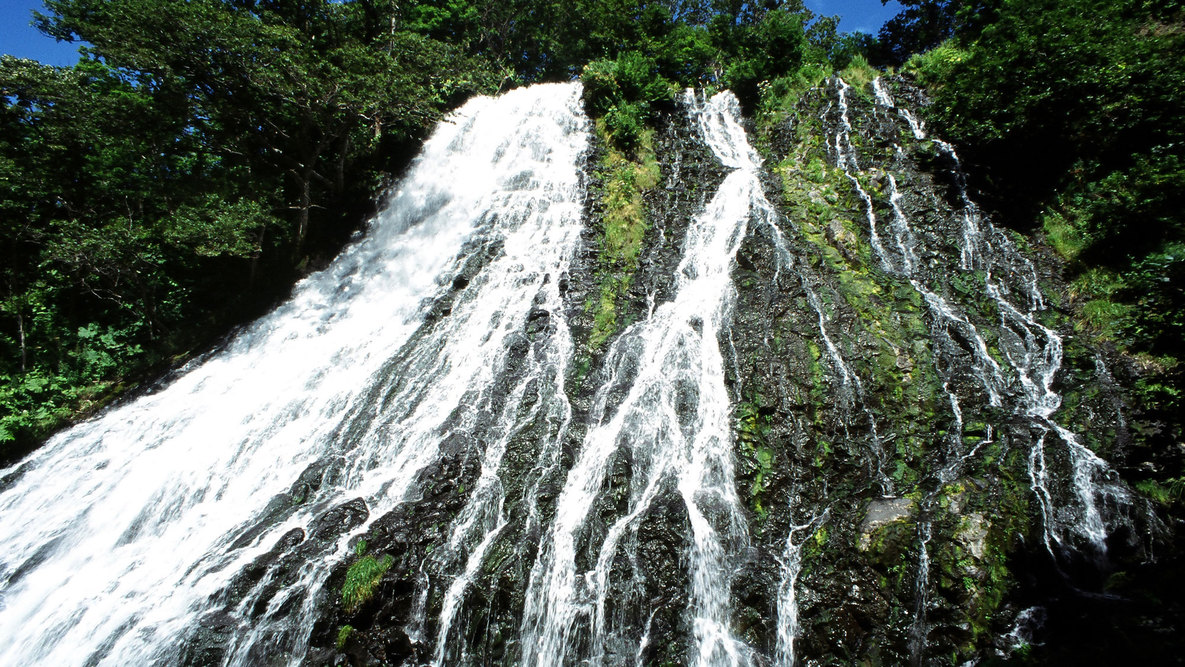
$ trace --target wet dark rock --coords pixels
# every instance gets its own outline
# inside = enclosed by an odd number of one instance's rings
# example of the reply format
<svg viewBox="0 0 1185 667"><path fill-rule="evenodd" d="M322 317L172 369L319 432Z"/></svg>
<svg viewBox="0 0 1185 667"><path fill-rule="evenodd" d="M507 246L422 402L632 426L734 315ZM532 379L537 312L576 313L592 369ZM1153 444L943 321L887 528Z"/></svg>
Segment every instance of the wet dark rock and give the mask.
<svg viewBox="0 0 1185 667"><path fill-rule="evenodd" d="M873 547L873 538L891 524L904 523L912 518L916 509L916 502L908 498L874 499L869 505L859 529L859 538L857 546L861 551L867 551Z"/></svg>
<svg viewBox="0 0 1185 667"><path fill-rule="evenodd" d="M332 465L333 461L323 460L310 465L300 476L287 493L281 494L271 500L262 514L262 518L240 535L231 545L231 550L243 548L253 543L269 529L278 524L287 517L321 486Z"/></svg>
<svg viewBox="0 0 1185 667"><path fill-rule="evenodd" d="M548 326L550 315L548 311L540 309L535 309L528 314L527 325L527 334L532 337L541 332Z"/></svg>
<svg viewBox="0 0 1185 667"><path fill-rule="evenodd" d="M637 535L638 553L644 590L635 592L641 595L639 607L633 608L634 617L625 624L639 630L648 626L651 639L644 656L647 664L676 664L685 662L690 649L687 639L690 635L686 614L689 580L683 564L691 530L686 508L679 494L672 488L655 501L641 522ZM635 652L639 642L636 636L633 645Z"/></svg>
<svg viewBox="0 0 1185 667"><path fill-rule="evenodd" d="M834 87L806 92L794 113L763 136L765 192L778 213L773 227L754 219L735 257L733 310L719 341L733 407L735 487L744 514L732 569L732 633L754 650L754 664L772 664L777 653L779 592L791 558L798 561L796 660L801 664L950 664L1020 655L1018 626L1032 642L1067 636L1073 623L1099 628L1076 605L1109 619L1131 612L1126 638L1160 638L1168 623L1145 594L1152 581L1178 591L1182 582L1152 565L1154 553L1179 533L1120 491L1099 500L1099 514L1112 530L1105 558L1075 528L1083 519L1073 475L1074 456L1051 424L1067 427L1129 480L1183 460L1185 451L1146 452L1138 444L1158 423L1126 419L1137 371L1115 354L1068 335L1056 386L1065 404L1048 420L1025 402L1027 388L1008 363L1027 354L1038 327L1007 326L987 288L986 258L963 264L964 178L951 154L933 141L915 141L896 110L876 106L867 90L849 95L852 140L863 168L858 180L871 196L885 258L878 257L863 202L834 159L839 108ZM364 556L331 551L334 540L371 520L360 500L324 509L305 534L288 534L225 595L226 609L247 600L256 616L269 608L292 614L301 598L273 601L275 582L289 581L301 560L333 559L305 664L423 664L435 660L439 618L449 587L470 564L449 549L459 517L483 473L483 453L495 442L506 447L496 476L505 499L465 589L443 653L445 663L517 664L523 660L521 629L532 572L569 471L580 457L586 432L625 400L638 373L639 339L629 325L672 298L687 226L726 176L679 112L661 116L654 138L663 177L644 197L648 220L637 270L615 303L617 328L602 346L589 345L604 270L595 222L604 211L602 175L591 168L585 209L590 223L566 275L554 276L564 300L560 312L538 297L520 329L509 334L506 359L491 360L493 391L472 393L441 428L440 459L424 468L402 505L368 525L365 554L392 560L369 601L347 612L340 595L349 568ZM693 644L688 557L692 532L688 507L674 480L666 480L625 534L609 568L604 663L687 664ZM577 576L594 568L611 527L633 508L645 460L626 446L611 453L589 512L597 518L575 534ZM1061 271L1049 253L1011 250L1020 241L997 229L991 239L992 281L1019 302L1030 276L1052 295L1062 290ZM566 323L576 348L564 379L571 414L547 415L548 397L525 374L548 336ZM428 330L446 318L499 248L480 245L425 307ZM274 502L267 521L244 531L235 547L251 545L340 464L311 470ZM190 665L222 655L228 625L212 622L187 640ZM914 273L903 275L904 253L894 236L889 174L902 194L898 203L911 229ZM495 427L510 393L523 392L518 430L504 434ZM1072 308L1031 309L1043 327L1069 332ZM1049 476L1050 517L1033 487L1037 454ZM725 524L732 508L721 498L696 501L715 524ZM917 88L891 83L898 105L915 107L927 101ZM690 428L700 399L684 391L675 409ZM590 651L591 620L579 614L572 635ZM949 306L954 317L942 315L918 286ZM994 364L1006 369L997 388L987 375ZM342 456L348 456L352 429L342 427ZM1044 626L1028 622L1033 608L1043 608ZM587 161L595 168L604 148L594 144ZM396 395L397 377L374 398ZM1084 653L1050 647L1049 657ZM689 329L702 334L705 320L692 319ZM279 637L272 648L280 655L289 649ZM1048 538L1045 525L1057 526L1059 540ZM478 538L460 535L469 552Z"/></svg>
<svg viewBox="0 0 1185 667"><path fill-rule="evenodd" d="M238 618L228 612L212 612L201 617L198 622L198 627L193 636L189 641L181 658L182 664L195 665L213 665L222 664L229 644L235 636L244 631Z"/></svg>
<svg viewBox="0 0 1185 667"><path fill-rule="evenodd" d="M310 531L313 539L320 539L345 533L360 525L368 518L369 514L365 502L359 498L340 505L330 510L317 519L313 524Z"/></svg>
<svg viewBox="0 0 1185 667"><path fill-rule="evenodd" d="M327 600L322 617L314 627L312 645L323 655L336 646L339 633L345 625L354 629L334 660L343 664L395 664L410 659L423 659L426 648L408 636L408 623L412 620L429 555L447 536L443 531L463 505L464 497L459 488L472 483L477 471L475 463L466 456L446 456L423 470L417 484L419 498L409 501L376 521L366 533L366 553L393 557L393 566L384 574L372 599L351 613L346 613L339 596ZM327 584L330 591L341 591L348 568L356 558L337 565Z"/></svg>

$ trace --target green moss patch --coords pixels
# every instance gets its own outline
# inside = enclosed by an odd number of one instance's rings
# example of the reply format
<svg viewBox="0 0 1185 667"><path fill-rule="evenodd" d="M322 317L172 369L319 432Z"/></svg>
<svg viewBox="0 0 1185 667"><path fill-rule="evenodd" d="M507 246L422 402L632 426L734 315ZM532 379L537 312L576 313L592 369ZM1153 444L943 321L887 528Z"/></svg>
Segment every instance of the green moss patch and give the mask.
<svg viewBox="0 0 1185 667"><path fill-rule="evenodd" d="M353 614L363 605L371 599L383 575L389 570L393 563L393 557L389 554L378 558L365 554L366 542L360 541L355 550L359 557L348 569L342 591L342 602L347 614Z"/></svg>

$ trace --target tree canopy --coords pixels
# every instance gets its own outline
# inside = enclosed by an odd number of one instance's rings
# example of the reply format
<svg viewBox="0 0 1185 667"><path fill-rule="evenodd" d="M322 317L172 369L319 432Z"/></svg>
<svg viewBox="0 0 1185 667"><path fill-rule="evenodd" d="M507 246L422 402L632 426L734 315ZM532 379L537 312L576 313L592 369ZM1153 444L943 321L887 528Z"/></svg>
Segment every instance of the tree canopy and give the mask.
<svg viewBox="0 0 1185 667"><path fill-rule="evenodd" d="M116 0L51 0L37 22L48 35L88 43L80 63L68 69L5 56L0 62L0 206L6 222L0 240L5 259L0 290L0 442L22 450L74 412L107 394L126 374L149 368L198 344L282 294L303 266L333 252L364 214L386 173L442 113L469 94L496 89L504 73L488 60L455 45L391 22L375 3Z"/></svg>
<svg viewBox="0 0 1185 667"><path fill-rule="evenodd" d="M585 73L591 112L606 119L623 147L629 145L655 105L664 104L678 86L733 86L747 102L755 102L758 83L846 49L832 18L815 17L797 0L510 0L494 3L465 0L48 0L35 25L51 37L84 43L83 56L74 67L53 67L5 56L0 63L0 250L0 460L17 456L63 422L105 401L124 384L193 350L282 297L297 276L329 259L372 209L376 192L399 171L420 139L445 112L472 95L533 81L566 79Z"/></svg>

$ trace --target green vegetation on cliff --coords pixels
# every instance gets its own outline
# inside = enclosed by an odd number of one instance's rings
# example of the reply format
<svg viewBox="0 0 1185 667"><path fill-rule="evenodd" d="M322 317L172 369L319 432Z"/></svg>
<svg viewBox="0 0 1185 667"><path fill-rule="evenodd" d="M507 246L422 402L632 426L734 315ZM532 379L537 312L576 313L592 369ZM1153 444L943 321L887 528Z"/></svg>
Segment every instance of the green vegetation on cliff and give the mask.
<svg viewBox="0 0 1185 667"><path fill-rule="evenodd" d="M380 559L366 553L367 543L363 540L355 544L355 554L359 558L348 568L342 590L342 604L347 614L352 614L371 599L382 577L391 567L394 561L391 555L385 555ZM339 633L339 642L344 643L349 632L344 629L350 626L343 626L343 632Z"/></svg>
<svg viewBox="0 0 1185 667"><path fill-rule="evenodd" d="M1154 506L1169 525L1179 523L1185 482L1185 457L1182 452L1185 376L1185 128L1181 120L1185 74L1185 6L1180 2L1078 0L1023 2L1011 0L914 0L909 18L881 33L891 60L904 61L903 73L925 86L932 100L921 110L934 134L955 144L967 170L974 198L996 213L993 220L1042 241L1059 256L1062 275L1048 278L1053 285L1064 279L1067 289L1046 291L1054 307L1041 318L1047 325L1069 332L1056 385L1064 400L1055 418L1081 434L1082 442L1111 461L1119 475ZM1180 584L1180 535L1171 547L1142 563L1112 554L1110 563L1094 565L1108 573L1107 596L1128 606L1121 613L1101 602L1077 600L1053 612L1075 620L1051 628L1049 642L1023 657L1036 664L1062 664L1078 660L1159 662L1180 650L1145 633L1173 622ZM1065 594L1056 587L1080 573L1060 571L1041 581L1048 601ZM1119 419L1098 424L1099 397L1107 393ZM1007 567L1015 573L1034 565L1013 554ZM919 46L930 49L906 60Z"/></svg>
<svg viewBox="0 0 1185 667"><path fill-rule="evenodd" d="M660 175L653 145L653 130L646 129L630 142L635 145L634 160L615 146L607 117L597 122L597 132L608 145L605 155L597 169L602 175L604 212L599 225L601 286L599 301L588 304L594 315L594 323L589 342L591 349L598 349L621 325L617 317L618 300L629 288L637 268L642 242L648 223L643 194L657 185Z"/></svg>
<svg viewBox="0 0 1185 667"><path fill-rule="evenodd" d="M1000 222L1042 234L1065 261L1072 284L1063 305L1077 312L1080 331L1100 344L1114 344L1131 360L1134 409L1142 440L1160 449L1144 486L1169 488L1185 477L1185 462L1172 451L1181 438L1185 399L1185 130L1180 111L1185 104L1185 59L1185 5L1179 2L1078 0L1029 2L997 1L929 3L945 6L954 37L906 63L905 70L927 86L934 98L925 115L944 137L957 143L981 200L1001 212Z"/></svg>

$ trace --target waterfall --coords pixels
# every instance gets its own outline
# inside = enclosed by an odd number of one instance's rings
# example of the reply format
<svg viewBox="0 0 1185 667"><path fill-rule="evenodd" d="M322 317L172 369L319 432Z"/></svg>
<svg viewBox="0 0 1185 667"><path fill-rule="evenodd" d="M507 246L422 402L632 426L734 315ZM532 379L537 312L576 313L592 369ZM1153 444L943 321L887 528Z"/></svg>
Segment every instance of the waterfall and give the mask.
<svg viewBox="0 0 1185 667"><path fill-rule="evenodd" d="M802 569L802 549L806 541L813 538L827 517L827 511L805 524L791 526L786 538L783 552L780 559L780 564L782 572L778 587L776 611L777 617L774 664L784 667L793 667L796 660L794 645L800 631L797 597L797 582ZM786 509L793 516L793 506Z"/></svg>
<svg viewBox="0 0 1185 667"><path fill-rule="evenodd" d="M1056 387L1063 357L1083 358L1048 319L1035 267L971 200L955 148L938 140L875 79L871 101L838 77L799 100L809 115L765 134L769 170L746 136L736 96L683 94L676 119L661 117L653 131L663 183L641 194L649 220L637 269L615 303L621 328L601 346L589 344L606 270L597 230L611 168L584 176L592 142L579 83L543 84L470 101L440 124L376 218L329 267L297 284L289 301L148 392L53 437L40 451L0 474L0 665L222 664L611 665L675 662L703 667L830 662L978 660L991 648L988 622L1018 611L1004 605L1016 534L1057 557L1076 547L1103 555L1116 508L1132 501L1113 471L1067 427ZM366 606L346 603L348 572L368 558L386 565ZM921 173L910 162L915 141L925 143L945 174ZM1041 618L1036 606L1016 617L1013 643L1024 640Z"/></svg>
<svg viewBox="0 0 1185 667"><path fill-rule="evenodd" d="M1105 541L1108 531L1096 500L1102 498L1121 505L1129 502L1128 494L1104 461L1079 442L1077 435L1053 421L1053 415L1061 405L1061 396L1052 388L1062 360L1062 340L1058 333L1038 321L1038 313L1045 308L1032 263L1021 255L1006 235L984 218L968 195L966 179L954 147L936 138L934 142L952 163L962 222L961 262L963 270L982 270L984 290L996 307L999 318L997 331L1003 357L1015 380L1005 377L1003 369L985 351L982 334L965 318L951 313L949 308L919 282L911 267L917 263L906 246L915 242L900 207L896 181L890 177L891 194L899 245L906 258L904 272L916 289L923 293L933 312L962 325L974 336L982 360L991 364L981 367L981 371L991 370L991 378L984 376L985 387L994 386L996 397L1005 385L1019 385L1018 397L1019 410L1032 420L1035 436L1031 445L1029 475L1042 514L1044 542L1051 552L1053 544L1064 542L1055 517L1044 453L1048 436L1053 435L1067 447L1073 471L1071 483L1078 505L1078 520L1069 526L1099 552L1106 552ZM877 105L896 110L918 140L928 137L922 126L908 110L897 107L879 79L872 84Z"/></svg>
<svg viewBox="0 0 1185 667"><path fill-rule="evenodd" d="M848 93L851 87L840 77L836 77L838 106L840 113L840 122L836 133L834 146L837 164L851 183L865 207L865 215L869 224L870 238L873 249L882 266L887 272L892 269L877 228L877 219L871 197L861 184L856 174L861 172L855 148L851 141L852 126L849 117Z"/></svg>
<svg viewBox="0 0 1185 667"><path fill-rule="evenodd" d="M1038 313L1045 308L1032 263L1020 254L1006 235L991 224L971 200L958 156L951 144L932 138L939 151L949 159L960 205L957 215L961 224L960 269L982 275L983 291L995 308L999 318L995 333L1003 363L989 355L983 334L967 315L960 313L925 282L926 276L919 270L918 241L903 210L896 177L888 175L894 234L901 257L901 270L889 270L907 279L929 306L936 335L948 339L951 328L960 332L966 340L974 341L977 372L993 406L1001 406L1006 393L1014 403L1014 412L1029 419L1031 432L1028 456L1028 474L1039 515L1044 546L1054 556L1054 545L1067 546L1061 529L1075 530L1096 553L1105 553L1108 530L1097 501L1104 498L1120 506L1129 502L1127 493L1103 460L1079 442L1076 435L1052 420L1062 400L1052 386L1062 361L1062 337L1038 321ZM925 497L918 527L919 554L911 658L918 665L924 660L930 580L928 547L932 527L930 513L942 488ZM1044 451L1052 435L1068 449L1076 520L1067 524L1054 494ZM990 427L986 438L967 450L962 440L963 415L957 395L951 388L948 374L942 387L949 397L957 429L948 463L938 471L937 482L945 485L957 478L970 459L993 438ZM895 110L917 140L928 139L923 126L909 110L897 106L878 77L871 83L875 101L880 108ZM870 209L869 226L875 248L876 226ZM836 90L842 103L846 89L841 81ZM905 158L901 145L894 146L897 158ZM845 118L842 126L850 130Z"/></svg>
<svg viewBox="0 0 1185 667"><path fill-rule="evenodd" d="M723 93L702 104L688 94L688 104L709 146L724 165L733 168L705 210L688 227L672 300L657 306L646 319L627 328L612 345L605 360L611 380L598 391L592 423L557 502L556 519L530 575L522 631L526 665L561 665L583 660L613 664L641 652L649 633L621 622L607 610L616 561L634 543L643 517L666 495L676 495L687 512L690 528L687 562L690 569L689 613L694 636L689 661L697 665L746 664L751 649L730 635L730 584L734 556L746 543L746 527L734 484L730 401L725 385L720 336L730 316L732 304L731 263L755 208L763 201L756 172L756 157L739 126L739 107L731 93ZM604 489L607 467L617 453L624 453L632 463L632 477L624 513L601 530L590 510ZM629 382L625 398L610 404L609 393L621 381ZM580 546L592 533L603 534L599 542L587 546L589 555L579 554ZM638 586L628 584L618 595L639 596Z"/></svg>
<svg viewBox="0 0 1185 667"><path fill-rule="evenodd" d="M562 377L571 344L560 312L558 285L580 236L583 193L581 162L588 140L578 83L518 89L499 98L475 98L440 125L367 233L325 270L299 283L290 301L236 335L225 348L192 365L167 386L60 434L26 461L5 472L0 504L0 664L165 664L180 661L178 642L206 611L229 603L234 639L222 661L232 664L301 660L317 603L325 599L326 562L348 555L352 537L414 491L417 474L438 457L446 443L463 442L483 464L483 474L450 544L458 568L482 549L468 537L498 525L497 494L486 482L519 415L516 399ZM299 544L303 563L282 580L265 575L233 601L226 591L258 557ZM528 364L509 399L495 392L496 380L511 364ZM566 405L559 399L537 403L558 432L564 427ZM530 347L521 339L528 322L546 322L543 342Z"/></svg>

